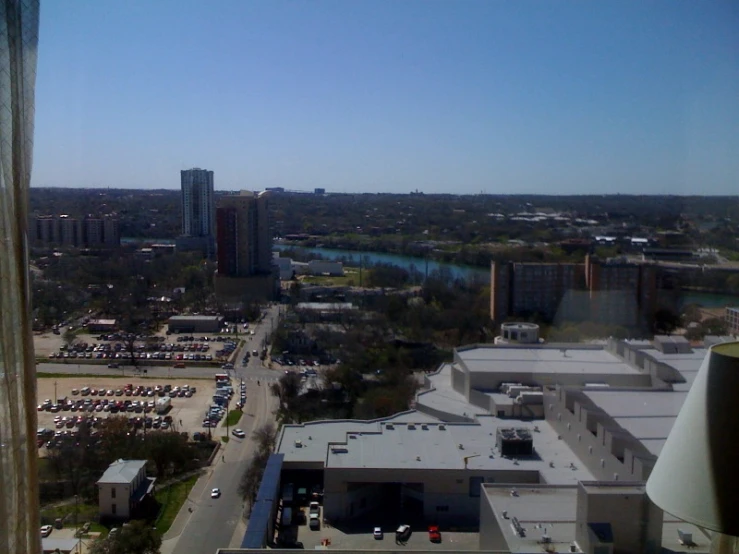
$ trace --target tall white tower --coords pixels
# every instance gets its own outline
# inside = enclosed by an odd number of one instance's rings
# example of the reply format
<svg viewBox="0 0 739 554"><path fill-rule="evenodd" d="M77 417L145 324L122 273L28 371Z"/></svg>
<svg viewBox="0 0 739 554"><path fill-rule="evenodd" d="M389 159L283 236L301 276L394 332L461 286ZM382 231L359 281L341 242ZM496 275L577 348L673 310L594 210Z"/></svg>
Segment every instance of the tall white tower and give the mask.
<svg viewBox="0 0 739 554"><path fill-rule="evenodd" d="M186 237L207 237L214 241L215 232L214 172L204 169L194 168L181 171L182 219L182 235Z"/></svg>

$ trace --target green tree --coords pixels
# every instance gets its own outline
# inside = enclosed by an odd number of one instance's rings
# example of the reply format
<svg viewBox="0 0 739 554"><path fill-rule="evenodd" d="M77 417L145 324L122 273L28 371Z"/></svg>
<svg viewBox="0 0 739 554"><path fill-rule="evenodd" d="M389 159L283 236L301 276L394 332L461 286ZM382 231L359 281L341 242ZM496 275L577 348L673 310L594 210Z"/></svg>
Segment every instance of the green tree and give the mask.
<svg viewBox="0 0 739 554"><path fill-rule="evenodd" d="M161 535L144 521L139 520L135 520L121 528L115 537L98 538L89 545L88 550L88 554L159 554L162 542Z"/></svg>

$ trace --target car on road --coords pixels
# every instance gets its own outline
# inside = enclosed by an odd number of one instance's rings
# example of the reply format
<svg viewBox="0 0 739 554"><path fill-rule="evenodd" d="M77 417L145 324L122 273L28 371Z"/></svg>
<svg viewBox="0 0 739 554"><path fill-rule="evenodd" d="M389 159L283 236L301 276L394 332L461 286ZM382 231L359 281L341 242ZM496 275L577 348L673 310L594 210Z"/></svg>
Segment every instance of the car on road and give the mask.
<svg viewBox="0 0 739 554"><path fill-rule="evenodd" d="M406 524L401 524L396 530L396 540L403 542L407 541L410 536L411 532L410 526Z"/></svg>
<svg viewBox="0 0 739 554"><path fill-rule="evenodd" d="M220 497L221 493L220 489L218 488L213 488L211 491L211 495L210 495L212 499L216 499Z"/></svg>
<svg viewBox="0 0 739 554"><path fill-rule="evenodd" d="M52 525L42 525L40 529L41 536L45 538L46 537L48 537L51 533L53 529Z"/></svg>
<svg viewBox="0 0 739 554"><path fill-rule="evenodd" d="M252 353L253 356L258 357L258 355L259 355L257 350L253 350Z"/></svg>
<svg viewBox="0 0 739 554"><path fill-rule="evenodd" d="M441 534L437 525L428 525L429 541L436 543L441 543Z"/></svg>
<svg viewBox="0 0 739 554"><path fill-rule="evenodd" d="M383 539L383 532L381 528L382 527L374 527L373 533L373 537L377 540L379 540Z"/></svg>
<svg viewBox="0 0 739 554"><path fill-rule="evenodd" d="M246 436L245 432L243 430L239 429L235 429L232 431L232 435L238 438L245 438Z"/></svg>

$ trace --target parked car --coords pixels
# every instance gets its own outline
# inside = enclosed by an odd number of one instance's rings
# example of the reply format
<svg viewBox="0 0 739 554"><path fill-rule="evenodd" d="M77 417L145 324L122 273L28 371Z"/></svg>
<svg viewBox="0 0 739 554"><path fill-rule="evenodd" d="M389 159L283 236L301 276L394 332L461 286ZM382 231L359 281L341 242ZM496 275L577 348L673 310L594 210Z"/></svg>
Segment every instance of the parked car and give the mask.
<svg viewBox="0 0 739 554"><path fill-rule="evenodd" d="M429 535L429 539L431 542L440 543L441 541L441 534L439 530L437 525L429 525L428 530Z"/></svg>
<svg viewBox="0 0 739 554"><path fill-rule="evenodd" d="M245 432L243 430L239 429L235 429L232 431L232 435L238 438L245 438L246 436Z"/></svg>
<svg viewBox="0 0 739 554"><path fill-rule="evenodd" d="M51 533L53 529L52 525L42 525L40 529L41 536L45 538L46 537L48 537Z"/></svg>
<svg viewBox="0 0 739 554"><path fill-rule="evenodd" d="M383 532L381 528L382 527L374 527L373 533L373 537L377 540L379 540L383 539Z"/></svg>
<svg viewBox="0 0 739 554"><path fill-rule="evenodd" d="M411 532L410 526L406 524L401 524L396 530L396 539L399 541L407 541L410 536Z"/></svg>

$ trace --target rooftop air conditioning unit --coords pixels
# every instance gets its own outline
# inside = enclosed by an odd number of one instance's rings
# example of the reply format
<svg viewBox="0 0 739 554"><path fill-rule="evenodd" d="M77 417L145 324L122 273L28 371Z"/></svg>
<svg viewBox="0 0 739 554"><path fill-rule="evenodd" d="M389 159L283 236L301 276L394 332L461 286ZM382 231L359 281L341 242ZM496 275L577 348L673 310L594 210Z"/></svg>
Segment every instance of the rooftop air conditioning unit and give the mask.
<svg viewBox="0 0 739 554"><path fill-rule="evenodd" d="M693 544L692 535L692 533L688 533L681 530L682 529L677 529L679 540L682 545L689 546Z"/></svg>
<svg viewBox="0 0 739 554"><path fill-rule="evenodd" d="M296 439L294 443L295 445L295 447L300 448L302 447L302 441L300 439Z"/></svg>

